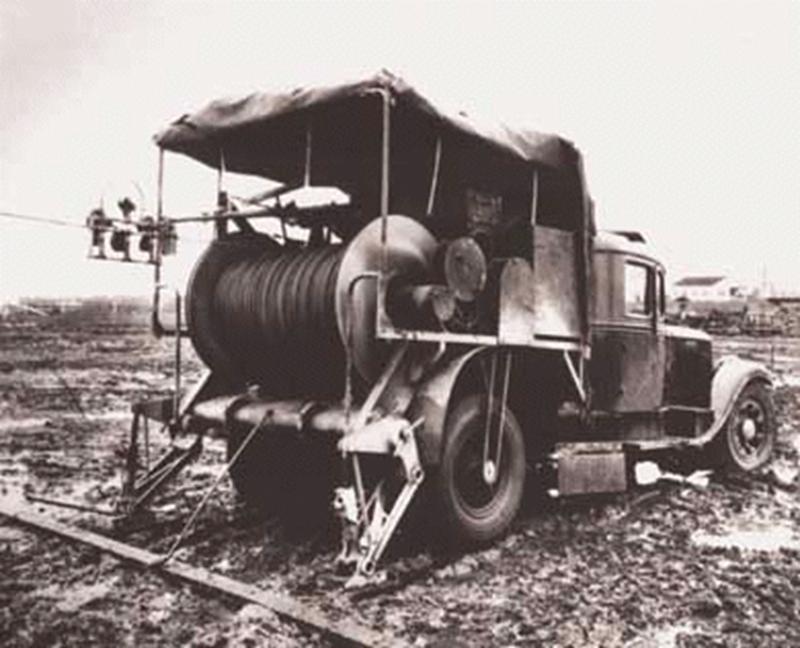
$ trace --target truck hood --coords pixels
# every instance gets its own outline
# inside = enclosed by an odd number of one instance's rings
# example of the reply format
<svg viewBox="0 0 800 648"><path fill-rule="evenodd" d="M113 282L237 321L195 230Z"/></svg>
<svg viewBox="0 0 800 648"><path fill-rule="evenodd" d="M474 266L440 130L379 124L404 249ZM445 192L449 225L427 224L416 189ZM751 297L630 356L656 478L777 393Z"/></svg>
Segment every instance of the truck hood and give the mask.
<svg viewBox="0 0 800 648"><path fill-rule="evenodd" d="M679 325L665 325L663 329L667 337L686 339L710 342L712 337L707 333L701 330Z"/></svg>

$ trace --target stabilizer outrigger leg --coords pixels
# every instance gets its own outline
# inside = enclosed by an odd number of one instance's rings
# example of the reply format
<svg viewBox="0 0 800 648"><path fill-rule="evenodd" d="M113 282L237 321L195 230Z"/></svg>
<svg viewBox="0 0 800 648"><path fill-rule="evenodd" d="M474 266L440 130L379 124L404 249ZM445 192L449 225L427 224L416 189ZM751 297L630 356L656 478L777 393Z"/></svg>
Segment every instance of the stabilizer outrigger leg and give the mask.
<svg viewBox="0 0 800 648"><path fill-rule="evenodd" d="M199 396L212 380L212 373L207 371L181 402L176 392L167 397L137 402L131 408L133 416L126 458L126 470L121 497L117 505L118 512L124 517L130 516L154 497L163 486L171 480L187 465L196 459L202 451L204 428L195 429L195 438L186 445L176 444L176 438L184 429L183 422L185 415L196 402ZM169 430L172 440L169 448L154 464L150 465L149 421L160 423L163 430ZM145 473L139 477L139 470L142 466L140 455L140 431L143 436L144 463ZM177 376L181 370L176 369Z"/></svg>
<svg viewBox="0 0 800 648"><path fill-rule="evenodd" d="M342 521L342 550L336 561L347 564L355 563L355 571L345 587L359 587L377 579L376 566L410 504L424 477L413 429L422 421L411 424L407 419L397 416L387 416L367 425L340 439L339 448L352 461L354 480L353 486L337 488L334 505ZM359 458L361 454L388 455L399 460L403 468L404 484L392 502L387 502L388 492L387 476L380 480L368 496L365 489Z"/></svg>
<svg viewBox="0 0 800 648"><path fill-rule="evenodd" d="M137 403L133 406L133 417L126 461L126 474L121 498L118 504L119 511L125 515L130 515L153 498L156 493L188 464L196 459L202 450L202 434L198 433L188 445L180 446L173 441L169 448L153 465L149 465L149 420L161 421L168 426L169 417L162 412L169 404L169 398L154 401ZM140 431L144 433L145 474L140 476L138 471L141 467L139 435Z"/></svg>

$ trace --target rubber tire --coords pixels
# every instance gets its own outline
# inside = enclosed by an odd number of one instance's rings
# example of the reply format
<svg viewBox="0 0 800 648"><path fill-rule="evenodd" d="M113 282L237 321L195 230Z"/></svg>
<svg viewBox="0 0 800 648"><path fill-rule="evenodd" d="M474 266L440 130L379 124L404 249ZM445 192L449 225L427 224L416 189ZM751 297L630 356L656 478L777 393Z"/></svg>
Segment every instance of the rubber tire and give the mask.
<svg viewBox="0 0 800 648"><path fill-rule="evenodd" d="M506 407L505 415L503 452L506 460L501 460L501 468L506 468L497 476L500 486L481 517L477 515L460 499L455 481L456 464L464 444L475 434L483 438L485 421L485 397L481 395L471 395L461 399L448 415L445 430L445 438L441 461L434 484L434 493L442 519L444 539L449 543L484 544L496 539L505 533L519 511L524 490L526 467L524 438L518 422L511 411ZM495 407L495 414L499 416L499 407Z"/></svg>
<svg viewBox="0 0 800 648"><path fill-rule="evenodd" d="M763 466L771 459L775 445L777 430L774 404L769 387L764 382L750 382L740 393L723 428L714 439L710 447L714 465L730 471L741 472L751 472ZM736 431L737 414L741 405L749 399L757 401L764 412L766 438L764 446L759 452L757 460L751 463L744 463L733 448Z"/></svg>

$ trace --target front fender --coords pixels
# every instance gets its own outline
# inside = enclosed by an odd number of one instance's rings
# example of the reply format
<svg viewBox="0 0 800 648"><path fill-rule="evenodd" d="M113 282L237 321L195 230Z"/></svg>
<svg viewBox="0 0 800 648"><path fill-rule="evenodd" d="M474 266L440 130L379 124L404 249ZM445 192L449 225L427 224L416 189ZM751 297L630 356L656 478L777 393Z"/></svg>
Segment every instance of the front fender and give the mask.
<svg viewBox="0 0 800 648"><path fill-rule="evenodd" d="M729 417L737 398L746 385L753 381L761 381L771 386L773 383L771 375L763 365L752 361L742 359L736 356L725 356L719 360L715 367L712 379L711 392L711 407L714 414L714 421L711 427L700 437L696 439L698 445L708 442L722 429Z"/></svg>
<svg viewBox="0 0 800 648"><path fill-rule="evenodd" d="M427 466L439 465L447 413L449 409L452 394L460 377L469 363L482 352L490 351L486 347L469 348L446 360L416 391L409 408L409 420L423 420L416 432L422 463Z"/></svg>

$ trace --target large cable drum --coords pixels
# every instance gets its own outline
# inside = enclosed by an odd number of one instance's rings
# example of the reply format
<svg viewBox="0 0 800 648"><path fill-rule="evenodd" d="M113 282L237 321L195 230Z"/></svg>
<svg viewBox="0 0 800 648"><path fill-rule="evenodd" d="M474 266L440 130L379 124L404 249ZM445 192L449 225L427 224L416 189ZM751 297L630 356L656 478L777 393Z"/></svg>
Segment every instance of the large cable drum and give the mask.
<svg viewBox="0 0 800 648"><path fill-rule="evenodd" d="M377 283L371 274L381 267L381 223L380 218L366 225L348 245L330 245L314 248L288 248L261 234L236 234L214 241L198 260L188 284L186 307L191 339L201 359L235 387L258 382L271 396L320 398L341 396L345 377L345 346L349 330L354 364L360 378L371 382L379 373L387 353L386 345L375 339L375 323ZM391 275L416 280L429 274L436 246L435 238L419 223L401 215L387 218L387 262Z"/></svg>

